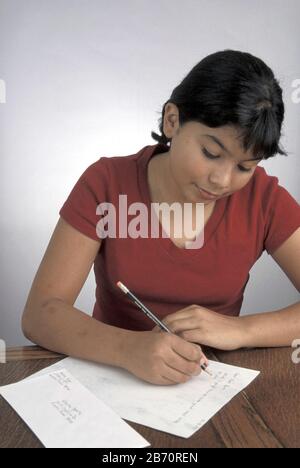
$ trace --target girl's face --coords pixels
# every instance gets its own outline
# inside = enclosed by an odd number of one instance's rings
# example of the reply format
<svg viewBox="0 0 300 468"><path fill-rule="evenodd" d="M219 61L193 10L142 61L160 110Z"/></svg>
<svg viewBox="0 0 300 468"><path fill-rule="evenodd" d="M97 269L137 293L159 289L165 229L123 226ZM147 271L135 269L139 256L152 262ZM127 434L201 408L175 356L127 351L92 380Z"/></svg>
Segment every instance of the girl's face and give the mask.
<svg viewBox="0 0 300 468"><path fill-rule="evenodd" d="M237 129L231 126L225 126L217 128L211 128L197 122L189 122L180 128L179 124L177 107L169 102L166 107L164 119L164 134L172 140L168 156L168 178L169 188L178 199L188 202L200 202L206 204L212 203L218 199L229 195L243 188L250 180L260 159L252 159L256 157L250 151L244 152L239 140ZM214 197L209 198L199 188L214 194Z"/></svg>

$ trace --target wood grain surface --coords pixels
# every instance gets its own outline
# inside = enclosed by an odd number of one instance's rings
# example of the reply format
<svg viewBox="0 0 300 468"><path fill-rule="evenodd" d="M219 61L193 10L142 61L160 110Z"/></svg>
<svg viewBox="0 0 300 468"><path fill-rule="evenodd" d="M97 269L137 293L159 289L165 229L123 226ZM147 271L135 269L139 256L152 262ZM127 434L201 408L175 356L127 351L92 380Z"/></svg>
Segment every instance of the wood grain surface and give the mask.
<svg viewBox="0 0 300 468"><path fill-rule="evenodd" d="M262 371L260 376L230 402L210 420L207 424L188 439L175 436L134 423L127 422L147 439L153 448L277 448L287 447L295 448L300 446L300 412L299 397L300 379L299 375L300 365L293 364L291 357L292 353L292 348L242 350L231 352L222 352L215 350L206 351L210 358L225 363ZM58 361L64 357L36 346L20 348L12 348L7 351L7 364L0 364L0 385L6 385L20 380ZM33 448L43 447L41 443L4 399L0 396L0 448L24 447Z"/></svg>

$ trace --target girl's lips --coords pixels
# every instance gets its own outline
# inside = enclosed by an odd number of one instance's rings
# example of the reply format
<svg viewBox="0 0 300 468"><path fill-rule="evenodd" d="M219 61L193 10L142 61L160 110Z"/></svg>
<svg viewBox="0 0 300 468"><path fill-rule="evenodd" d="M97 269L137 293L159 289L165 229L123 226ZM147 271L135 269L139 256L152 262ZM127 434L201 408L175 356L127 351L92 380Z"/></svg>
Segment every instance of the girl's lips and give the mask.
<svg viewBox="0 0 300 468"><path fill-rule="evenodd" d="M200 187L196 184L195 184L200 193L204 196L205 196L209 199L214 199L226 196L230 194L231 194L231 192L227 192L222 194L213 194L210 192L208 192L204 189Z"/></svg>
<svg viewBox="0 0 300 468"><path fill-rule="evenodd" d="M215 195L208 192L198 186L197 187L197 188L203 198L208 199L216 199L218 196L219 195Z"/></svg>
<svg viewBox="0 0 300 468"><path fill-rule="evenodd" d="M210 196L214 197L218 197L220 195L216 194L209 192L206 190L202 188L199 188L202 190Z"/></svg>

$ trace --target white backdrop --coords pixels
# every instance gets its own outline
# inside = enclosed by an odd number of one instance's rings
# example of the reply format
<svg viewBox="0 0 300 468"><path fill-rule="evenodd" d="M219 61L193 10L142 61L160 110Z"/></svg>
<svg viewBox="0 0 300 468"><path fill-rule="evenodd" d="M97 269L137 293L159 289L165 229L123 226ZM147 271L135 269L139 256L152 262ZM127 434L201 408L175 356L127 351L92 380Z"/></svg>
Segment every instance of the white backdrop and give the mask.
<svg viewBox="0 0 300 468"><path fill-rule="evenodd" d="M152 0L0 0L0 108L1 245L0 262L1 273L0 292L1 296L0 337L10 346L27 344L20 327L20 319L31 284L58 218L58 212L75 182L87 166L102 156L127 155L138 151L147 144L155 144L150 135L151 130L157 130L157 121L162 104L168 99L173 89L193 66L208 54L228 48L249 52L262 58L273 70L283 86L286 110L283 145L290 154L288 158L279 155L262 164L270 175L276 175L283 186L300 202L300 103L292 99L293 82L300 78L300 0L209 0ZM251 271L251 277L246 290L242 313L253 313L281 308L299 300L299 294L273 260L265 252ZM89 314L93 311L95 283L92 271L75 305Z"/></svg>

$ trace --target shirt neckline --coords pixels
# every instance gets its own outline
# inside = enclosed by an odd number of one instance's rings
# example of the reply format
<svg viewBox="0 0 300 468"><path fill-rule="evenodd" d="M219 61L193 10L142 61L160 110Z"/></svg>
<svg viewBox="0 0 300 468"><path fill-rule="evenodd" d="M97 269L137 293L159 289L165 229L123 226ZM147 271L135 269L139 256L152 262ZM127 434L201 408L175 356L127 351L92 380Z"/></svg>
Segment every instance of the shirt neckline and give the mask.
<svg viewBox="0 0 300 468"><path fill-rule="evenodd" d="M216 201L213 211L204 228L204 242L201 248L194 249L180 248L174 244L170 237L159 237L155 240L160 247L172 257L178 260L188 261L193 260L199 257L207 247L212 237L224 215L229 197L225 197ZM151 202L150 191L148 183L148 163L153 156L159 153L163 153L169 151L169 146L159 143L155 145L149 145L143 148L138 154L137 165L139 190L143 201L147 207L149 216L147 221L151 222Z"/></svg>

